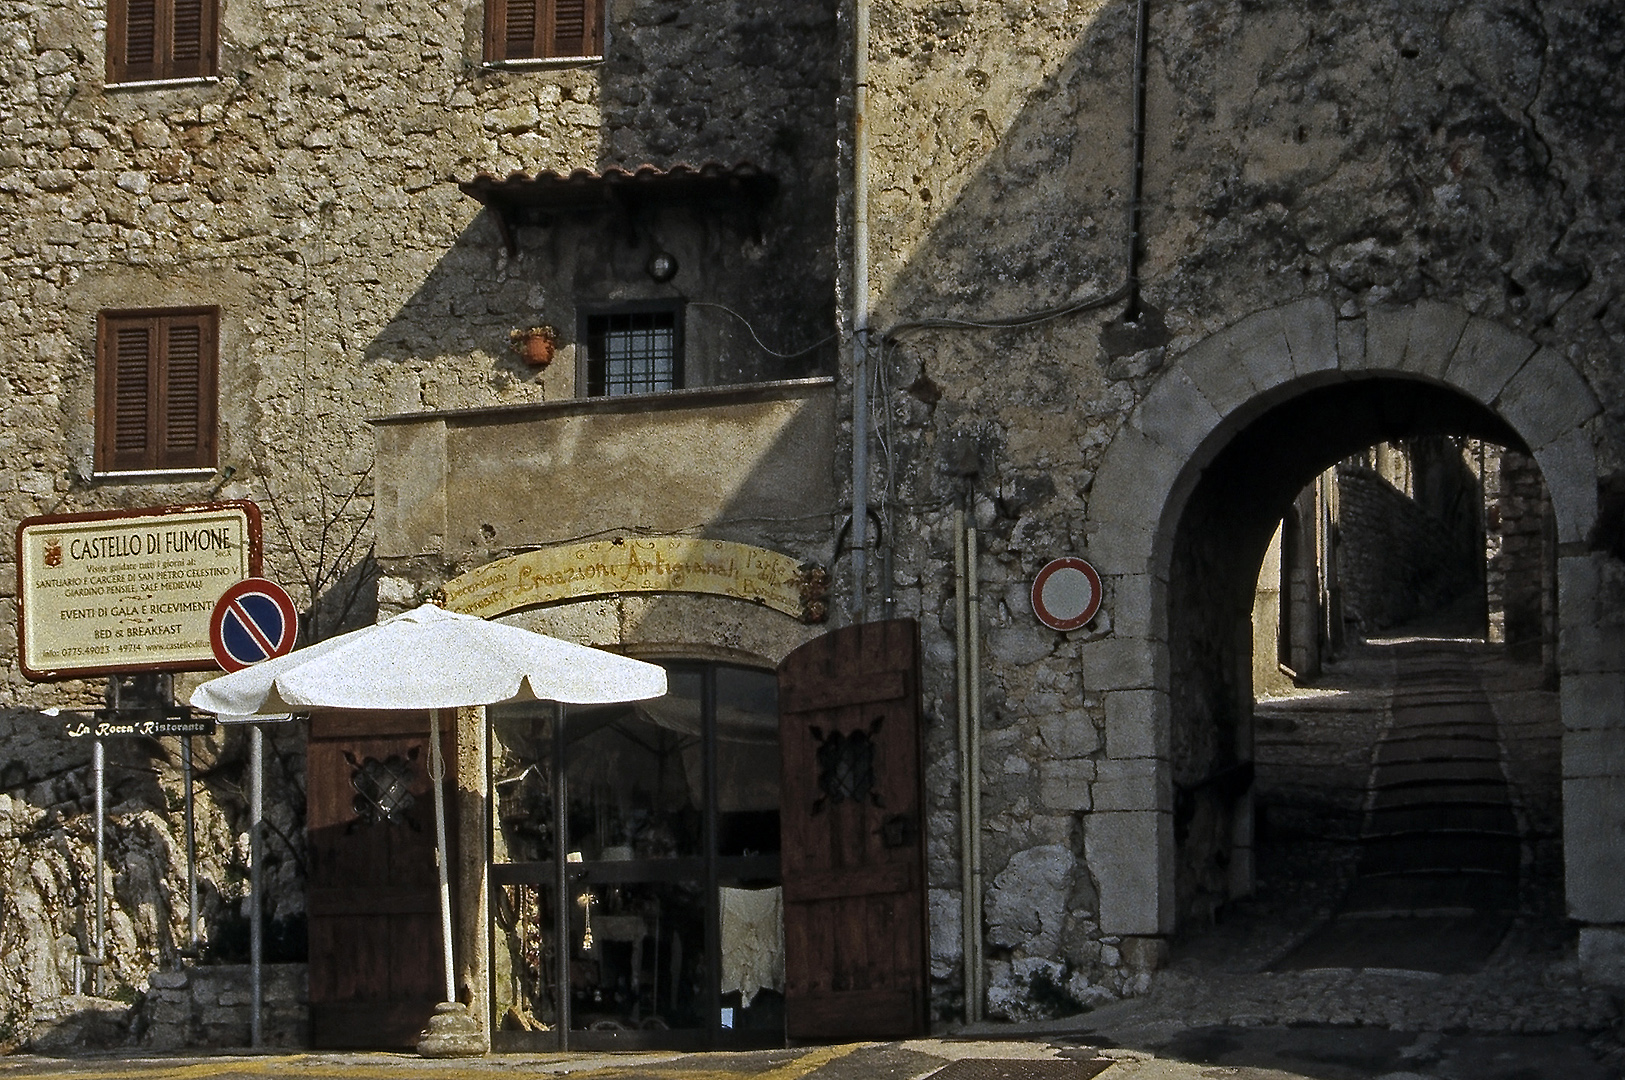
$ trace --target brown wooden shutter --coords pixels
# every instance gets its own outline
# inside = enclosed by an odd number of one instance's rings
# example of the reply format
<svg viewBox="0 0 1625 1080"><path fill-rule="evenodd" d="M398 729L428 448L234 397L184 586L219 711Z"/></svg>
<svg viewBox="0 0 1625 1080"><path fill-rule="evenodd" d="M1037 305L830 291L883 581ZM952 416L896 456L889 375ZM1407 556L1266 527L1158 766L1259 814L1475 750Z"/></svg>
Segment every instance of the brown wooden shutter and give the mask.
<svg viewBox="0 0 1625 1080"><path fill-rule="evenodd" d="M210 75L214 73L213 53L214 35L214 0L171 0L173 5L172 42L168 77L178 78Z"/></svg>
<svg viewBox="0 0 1625 1080"><path fill-rule="evenodd" d="M213 467L216 459L218 310L212 308L162 312L104 313L99 320L96 468L100 471L116 471Z"/></svg>
<svg viewBox="0 0 1625 1080"><path fill-rule="evenodd" d="M163 433L163 445L159 455L159 468L191 468L212 467L215 460L214 439L215 425L215 319L212 313L173 317L167 322L165 340L165 363L162 370L163 386L158 427Z"/></svg>
<svg viewBox="0 0 1625 1080"><path fill-rule="evenodd" d="M602 52L602 0L486 0L486 61L557 57L597 56Z"/></svg>
<svg viewBox="0 0 1625 1080"><path fill-rule="evenodd" d="M598 55L601 49L598 43L597 26L600 21L597 16L603 0L552 0L553 15L548 55L561 57Z"/></svg>
<svg viewBox="0 0 1625 1080"><path fill-rule="evenodd" d="M504 58L511 59L536 57L542 54L538 50L538 32L542 21L537 7L543 0L507 0L504 34Z"/></svg>
<svg viewBox="0 0 1625 1080"><path fill-rule="evenodd" d="M111 83L210 76L217 73L218 0L108 0L108 45L107 80Z"/></svg>
<svg viewBox="0 0 1625 1080"><path fill-rule="evenodd" d="M107 82L112 83L139 81L158 77L158 40L159 0L108 0L107 55Z"/></svg>
<svg viewBox="0 0 1625 1080"><path fill-rule="evenodd" d="M537 57L537 31L541 20L538 6L543 0L486 0L485 60L490 62Z"/></svg>
<svg viewBox="0 0 1625 1080"><path fill-rule="evenodd" d="M152 418L149 408L153 361L157 348L155 320L103 315L99 328L97 435L96 468L105 471L143 468L153 441Z"/></svg>

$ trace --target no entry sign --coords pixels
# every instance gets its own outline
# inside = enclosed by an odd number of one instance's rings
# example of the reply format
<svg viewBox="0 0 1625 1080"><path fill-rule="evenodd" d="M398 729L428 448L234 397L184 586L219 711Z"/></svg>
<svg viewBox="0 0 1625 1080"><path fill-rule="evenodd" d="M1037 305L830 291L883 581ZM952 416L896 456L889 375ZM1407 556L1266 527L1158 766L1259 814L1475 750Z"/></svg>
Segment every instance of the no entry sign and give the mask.
<svg viewBox="0 0 1625 1080"><path fill-rule="evenodd" d="M279 584L262 578L250 578L229 587L214 607L210 624L210 640L216 661L223 670L232 672L289 652L293 646L297 631L297 614L292 599Z"/></svg>
<svg viewBox="0 0 1625 1080"><path fill-rule="evenodd" d="M1093 567L1082 558L1062 557L1049 562L1035 577L1032 589L1032 606L1037 617L1044 625L1059 631L1070 631L1086 625L1100 609L1102 588L1100 577Z"/></svg>

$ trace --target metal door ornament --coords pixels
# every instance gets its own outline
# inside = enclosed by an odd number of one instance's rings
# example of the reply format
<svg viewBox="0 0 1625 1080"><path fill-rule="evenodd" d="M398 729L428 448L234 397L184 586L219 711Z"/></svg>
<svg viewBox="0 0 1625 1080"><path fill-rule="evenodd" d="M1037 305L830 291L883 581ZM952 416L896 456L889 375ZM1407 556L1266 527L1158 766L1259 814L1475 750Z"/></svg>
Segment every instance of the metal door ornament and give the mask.
<svg viewBox="0 0 1625 1080"><path fill-rule="evenodd" d="M876 788L875 753L875 736L880 733L884 717L877 717L867 730L860 729L848 733L832 730L826 735L819 726L809 726L810 735L820 744L816 752L818 798L813 803L812 810L814 814L821 812L826 803L836 804L849 799L855 802L869 801L874 807L883 807L884 803Z"/></svg>
<svg viewBox="0 0 1625 1080"><path fill-rule="evenodd" d="M419 755L419 748L413 746L406 756L392 754L382 760L369 756L360 761L348 750L343 752L347 762L352 768L351 783L357 793L352 803L358 819L352 825L406 824L415 832L420 826L406 815L416 801L410 790L415 778L413 764Z"/></svg>

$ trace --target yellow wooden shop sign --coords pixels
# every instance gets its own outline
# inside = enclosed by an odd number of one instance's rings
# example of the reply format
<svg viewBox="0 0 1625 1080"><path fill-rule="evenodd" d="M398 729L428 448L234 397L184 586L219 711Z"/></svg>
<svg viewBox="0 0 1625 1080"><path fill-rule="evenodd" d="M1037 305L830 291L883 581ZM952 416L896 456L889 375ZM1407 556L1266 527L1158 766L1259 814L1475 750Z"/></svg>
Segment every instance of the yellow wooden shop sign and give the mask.
<svg viewBox="0 0 1625 1080"><path fill-rule="evenodd" d="M618 593L685 592L719 595L759 603L807 622L822 622L826 616L827 574L822 568L802 564L783 554L736 542L670 536L666 537L624 537L535 550L493 561L447 582L443 589L447 610L490 617L525 607Z"/></svg>

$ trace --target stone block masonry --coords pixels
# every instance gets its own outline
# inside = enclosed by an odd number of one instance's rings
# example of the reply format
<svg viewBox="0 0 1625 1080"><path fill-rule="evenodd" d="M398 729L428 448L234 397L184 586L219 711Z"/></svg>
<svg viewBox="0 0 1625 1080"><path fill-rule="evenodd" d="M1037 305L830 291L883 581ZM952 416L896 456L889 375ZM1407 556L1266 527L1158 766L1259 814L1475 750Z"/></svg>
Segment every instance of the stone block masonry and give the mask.
<svg viewBox="0 0 1625 1080"><path fill-rule="evenodd" d="M241 1047L250 1045L252 996L251 969L245 965L206 965L150 973L147 991L134 1009L131 1021L131 1038L144 1048L167 1051L191 1047ZM299 1048L309 1046L309 1015L305 964L265 964L263 970L262 1046L277 1048Z"/></svg>

